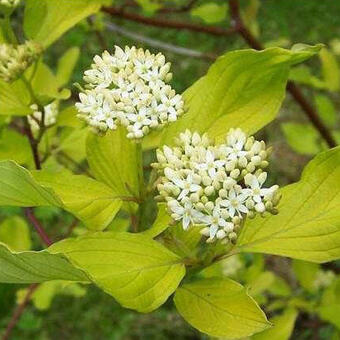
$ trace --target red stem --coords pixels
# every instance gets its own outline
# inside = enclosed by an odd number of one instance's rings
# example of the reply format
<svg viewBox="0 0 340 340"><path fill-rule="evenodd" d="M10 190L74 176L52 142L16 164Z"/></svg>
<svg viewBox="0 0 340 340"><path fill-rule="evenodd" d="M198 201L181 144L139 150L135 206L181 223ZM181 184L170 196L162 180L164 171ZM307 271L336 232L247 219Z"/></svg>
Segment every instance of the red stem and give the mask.
<svg viewBox="0 0 340 340"><path fill-rule="evenodd" d="M48 246L52 245L53 243L49 238L49 237L40 223L34 214L33 209L31 208L25 208L25 214L27 218L31 223L39 235L42 241Z"/></svg>
<svg viewBox="0 0 340 340"><path fill-rule="evenodd" d="M1 339L3 340L7 340L10 338L11 332L16 325L24 311L32 295L39 285L37 284L33 284L29 286L27 293L23 301L20 305L18 305L14 313L13 314L4 334Z"/></svg>
<svg viewBox="0 0 340 340"><path fill-rule="evenodd" d="M147 17L134 13L124 11L122 8L110 7L102 7L102 11L114 16L126 19L132 21L141 23L146 25L174 29L184 29L197 32L205 33L217 36L228 36L236 32L234 28L229 29L225 29L220 27L204 26L188 22L182 22L164 19L160 19Z"/></svg>

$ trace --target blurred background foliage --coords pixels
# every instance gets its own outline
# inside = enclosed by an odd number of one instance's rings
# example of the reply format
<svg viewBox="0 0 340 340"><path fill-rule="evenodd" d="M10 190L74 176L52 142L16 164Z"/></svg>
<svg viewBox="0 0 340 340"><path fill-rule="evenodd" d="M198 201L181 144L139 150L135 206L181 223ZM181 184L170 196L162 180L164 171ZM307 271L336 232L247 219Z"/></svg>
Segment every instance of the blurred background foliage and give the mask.
<svg viewBox="0 0 340 340"><path fill-rule="evenodd" d="M325 266L261 255L243 255L224 262L203 272L203 276L212 276L215 270L240 281L248 286L252 295L279 326L281 333L254 336L254 339L287 339L291 333L291 339L339 339L340 319L340 263L333 263ZM13 332L12 339L206 339L182 320L170 303L150 314L143 315L124 309L98 289L58 281L41 285L33 295L32 300ZM320 56L294 68L291 72L290 78L300 84L309 101L316 107L322 120L332 133L335 139L340 143L340 68L340 2L332 0L242 0L241 5L243 19L252 33L267 47L273 46L290 47L295 43L326 44ZM94 55L100 53L104 47L112 50L114 45L134 45L163 52L172 63L174 76L173 85L180 93L206 72L212 61L211 56L242 48L249 48L237 34L226 36L215 36L183 30L147 26L115 16L100 13L71 29L46 52L44 61L56 72L60 57L66 52L73 55L65 58L66 65L75 67L69 83L81 82L83 71L88 68ZM270 170L272 182L284 185L298 180L303 167L315 154L328 147L291 97L287 95L278 118L258 133L274 148ZM118 0L106 3L140 15L217 27L228 28L231 20L227 2L220 0L178 1L144 0L129 1ZM85 135L82 130L72 131L81 123L66 118L68 110L59 116L59 124L66 127L60 137L60 143L54 150L56 159L64 166L78 173L86 168L84 147ZM15 250L39 249L40 243L35 234L31 233L20 208L2 207L0 211L0 241L7 243ZM81 234L85 229L80 225L75 225L72 216L56 208L36 208L36 215L46 227L53 240L67 233ZM17 133L0 129L0 158L5 159L15 151L17 160L25 164L32 164L27 142ZM1 284L0 289L0 334L5 328L11 317L14 305L22 301L25 292L21 286ZM180 8L187 3L193 4L186 12L158 13L163 8ZM19 27L24 12L19 9L13 21ZM116 220L122 230L126 227L124 220ZM73 93L71 100L75 99L76 88L70 86ZM145 212L146 220L150 214Z"/></svg>

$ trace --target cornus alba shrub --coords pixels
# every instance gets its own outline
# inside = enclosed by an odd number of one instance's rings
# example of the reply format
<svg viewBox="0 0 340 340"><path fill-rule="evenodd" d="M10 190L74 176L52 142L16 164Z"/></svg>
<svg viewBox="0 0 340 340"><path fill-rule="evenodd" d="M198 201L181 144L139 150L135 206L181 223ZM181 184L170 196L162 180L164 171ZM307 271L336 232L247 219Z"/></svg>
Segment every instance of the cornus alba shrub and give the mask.
<svg viewBox="0 0 340 340"><path fill-rule="evenodd" d="M232 51L218 58L205 75L180 95L171 86L170 65L162 54L134 47L117 47L94 58L92 66L86 71L77 104L69 101L70 91L66 88L79 54L78 48L70 48L58 61L56 70L52 71L32 46L40 46L40 55L69 28L100 9L100 1L76 0L44 1L46 11L41 11L41 1L26 0L25 5L23 33L27 43L14 44L11 34L4 37L0 50L0 113L11 119L1 120L3 133L0 145L7 145L6 153L0 153L0 205L23 207L30 222L37 230L47 249L33 251L30 244L19 242L21 237L30 238L30 232L21 215L14 220L4 221L6 227L0 234L0 282L19 284L39 283L36 295L32 295L34 304L46 285L55 285L55 292L60 291L61 282L71 285L94 284L125 307L144 313L153 311L173 297L176 308L186 321L200 331L214 337L244 338L260 332L274 338L277 316L270 322L251 294L259 301L264 309L273 311L292 328L300 306L289 302L294 292L270 271L261 282L280 282L271 291L272 296L280 300L269 307L259 298L260 284L248 280L252 273L261 271L261 253L288 257L293 259L321 263L338 259L340 254L340 149L336 148L320 153L305 167L300 181L279 189L268 167L271 148L252 136L276 117L285 92L290 67L317 54L321 46L296 45L291 50L271 48L260 51L248 50ZM58 234L55 225L37 224L34 207L58 207L74 217L78 231L61 241L54 242L47 236ZM315 283L308 288L332 286L333 278L316 267ZM60 225L65 225L66 213L60 215ZM80 170L78 164L89 164L85 170ZM320 306L316 313L327 315ZM294 262L298 273L300 262Z"/></svg>

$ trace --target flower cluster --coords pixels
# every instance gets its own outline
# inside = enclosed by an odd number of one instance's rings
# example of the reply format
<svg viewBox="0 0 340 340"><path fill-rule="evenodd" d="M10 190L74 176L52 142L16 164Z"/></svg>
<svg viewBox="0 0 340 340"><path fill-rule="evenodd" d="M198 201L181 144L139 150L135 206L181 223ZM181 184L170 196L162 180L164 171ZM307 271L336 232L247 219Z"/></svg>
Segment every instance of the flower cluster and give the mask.
<svg viewBox="0 0 340 340"><path fill-rule="evenodd" d="M20 1L21 0L0 0L0 7L1 5L9 8L15 8L19 5Z"/></svg>
<svg viewBox="0 0 340 340"><path fill-rule="evenodd" d="M174 220L181 220L185 230L191 225L206 225L200 232L208 238L207 242L220 239L235 241L238 233L246 216L252 218L258 213L262 214L266 212L276 214L280 196L277 185L267 188L263 187L268 174L262 170L268 166L267 158L270 152L263 141L257 141L252 137L248 137L239 129L231 129L227 135L224 144L214 145L207 135L200 136L197 132L192 133L188 130L180 134L175 147L164 146L162 150L157 150L158 163L153 164L161 176L158 184L159 198L167 202L168 209Z"/></svg>
<svg viewBox="0 0 340 340"><path fill-rule="evenodd" d="M118 124L125 126L128 132L127 137L137 139L149 133L151 129L162 127L166 123L175 121L184 111L184 103L182 97L175 92L167 83L171 80L170 63L166 63L164 55L160 53L156 55L152 54L147 50L125 47L125 51L116 45L113 56L106 51L101 56L95 56L90 70L85 71L84 78L86 89L79 94L80 102L75 104L79 112L78 117L84 120L98 132L104 132L109 129L115 130Z"/></svg>
<svg viewBox="0 0 340 340"><path fill-rule="evenodd" d="M20 77L20 76L32 63L38 56L41 51L40 47L37 43L30 41L26 41L23 45L0 44L0 78L7 82L13 81Z"/></svg>
<svg viewBox="0 0 340 340"><path fill-rule="evenodd" d="M318 290L330 286L335 279L336 277L333 271L329 270L323 271L325 270L319 270L313 283L314 286L316 290Z"/></svg>
<svg viewBox="0 0 340 340"><path fill-rule="evenodd" d="M44 109L44 114L40 111L39 110L38 105L34 104L30 107L33 111L33 113L29 116L27 116L28 122L30 126L33 133L36 134L40 129L41 123L43 118L41 117L44 117L44 125L45 127L49 127L55 124L57 119L58 111L58 104L57 102L53 102L43 107L43 111Z"/></svg>

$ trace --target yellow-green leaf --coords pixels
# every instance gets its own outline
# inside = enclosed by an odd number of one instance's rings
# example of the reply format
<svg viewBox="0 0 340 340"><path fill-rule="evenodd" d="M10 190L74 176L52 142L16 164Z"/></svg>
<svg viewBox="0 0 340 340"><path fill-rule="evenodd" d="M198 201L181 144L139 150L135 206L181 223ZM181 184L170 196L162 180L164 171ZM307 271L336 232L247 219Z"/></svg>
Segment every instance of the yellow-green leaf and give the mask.
<svg viewBox="0 0 340 340"><path fill-rule="evenodd" d="M0 161L0 205L28 207L39 206L60 206L62 203L51 189L43 187L36 182L29 171L12 161Z"/></svg>
<svg viewBox="0 0 340 340"><path fill-rule="evenodd" d="M67 85L72 75L74 69L79 58L80 52L79 48L77 47L72 47L65 52L58 61L56 78L59 86L60 87Z"/></svg>
<svg viewBox="0 0 340 340"><path fill-rule="evenodd" d="M142 312L149 312L161 306L175 290L185 274L185 268L180 258L157 242L141 234L103 232L72 239L62 241L51 246L48 251L53 254L62 253L73 263L87 273L93 282L106 292L114 297L122 306Z"/></svg>
<svg viewBox="0 0 340 340"><path fill-rule="evenodd" d="M143 234L149 237L153 238L159 235L160 234L169 227L169 223L173 220L172 219L167 210L167 208L166 204L158 204L158 214L156 219L154 223L151 228L143 232Z"/></svg>
<svg viewBox="0 0 340 340"><path fill-rule="evenodd" d="M56 295L68 295L74 297L83 297L86 293L86 289L77 283L65 281L55 280L55 281L42 282L34 292L31 299L35 307L39 310L44 311L50 308L53 300ZM18 291L17 292L17 302L18 304L22 303L27 294L27 289L23 289Z"/></svg>
<svg viewBox="0 0 340 340"><path fill-rule="evenodd" d="M30 230L25 220L18 216L14 216L6 219L0 224L0 242L4 243L12 249L16 251L21 251L30 250L31 246Z"/></svg>
<svg viewBox="0 0 340 340"><path fill-rule="evenodd" d="M165 129L162 142L168 144L173 142L174 137L187 128L201 133L206 132L219 141L223 140L227 131L231 128L239 127L251 134L257 131L275 118L285 94L285 89L290 66L309 58L319 51L320 46L298 45L291 50L279 48L270 48L262 51L248 50L241 50L230 52L220 57L210 68L207 74L195 83L184 92L185 104L188 110L182 117Z"/></svg>
<svg viewBox="0 0 340 340"><path fill-rule="evenodd" d="M246 337L266 329L271 325L267 320L265 315L253 299L247 293L245 288L238 283L230 279L212 278L202 279L184 285L177 289L174 300L177 309L187 322L202 332L215 337L224 337L231 339Z"/></svg>
<svg viewBox="0 0 340 340"><path fill-rule="evenodd" d="M46 48L51 44L69 29L88 16L100 10L101 2L97 0L57 0L59 1L51 0L25 0L24 31L27 37L41 43Z"/></svg>
<svg viewBox="0 0 340 340"><path fill-rule="evenodd" d="M281 190L282 198L279 208L279 214L275 216L271 215L264 218L258 217L252 220L247 221L238 240L238 248L244 252L256 252L274 254L319 263L335 260L340 257L340 153L340 146L317 155L307 166L299 182L287 186Z"/></svg>
<svg viewBox="0 0 340 340"><path fill-rule="evenodd" d="M21 79L20 79L10 83L5 82L2 80L0 80L0 115L14 115L18 116L30 114L32 111L29 106L30 102L30 96L27 89Z"/></svg>
<svg viewBox="0 0 340 340"><path fill-rule="evenodd" d="M46 251L32 251L16 252L12 251L4 244L0 243L0 282L5 283L36 283L54 280L81 281L87 282L88 280L85 274L80 270L76 268L67 261L66 257L60 254L55 255L51 254Z"/></svg>
<svg viewBox="0 0 340 340"><path fill-rule="evenodd" d="M339 90L340 86L340 69L337 61L335 57L328 49L324 48L320 51L320 57L322 65L322 70L324 81L328 89L332 91L336 91Z"/></svg>
<svg viewBox="0 0 340 340"><path fill-rule="evenodd" d="M253 340L286 340L290 339L294 328L295 321L297 317L298 313L295 309L291 308L285 310L283 314L274 317L270 320L274 326L270 329L264 331L264 332L257 334L252 337Z"/></svg>
<svg viewBox="0 0 340 340"><path fill-rule="evenodd" d="M91 132L88 137L87 144L87 158L92 172L97 179L105 183L113 189L117 195L139 197L139 187L142 180L140 172L141 162L141 155L135 142L126 138L126 130L121 127L114 131L110 131L104 136L97 136Z"/></svg>
<svg viewBox="0 0 340 340"><path fill-rule="evenodd" d="M301 154L314 155L321 151L321 146L319 140L320 136L316 129L310 124L306 124L291 122L286 122L281 125L283 132L288 143L291 148L295 151ZM300 137L303 136L303 138Z"/></svg>
<svg viewBox="0 0 340 340"><path fill-rule="evenodd" d="M226 17L227 13L227 8L228 10L227 4L219 4L212 2L208 2L194 8L190 12L192 16L197 17L203 20L206 24L211 24L223 21Z"/></svg>
<svg viewBox="0 0 340 340"><path fill-rule="evenodd" d="M315 281L316 278L320 267L318 264L299 260L294 260L292 264L293 271L299 282L303 288L310 292L314 292L316 290Z"/></svg>
<svg viewBox="0 0 340 340"><path fill-rule="evenodd" d="M32 172L32 175L39 184L53 189L63 203L63 207L81 220L89 229L96 230L102 230L109 225L121 207L122 202L109 187L102 183L82 175L72 175L64 172L58 173L43 170Z"/></svg>

